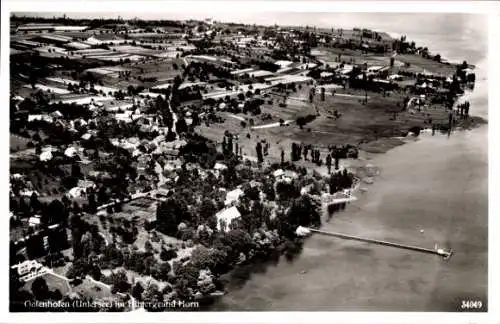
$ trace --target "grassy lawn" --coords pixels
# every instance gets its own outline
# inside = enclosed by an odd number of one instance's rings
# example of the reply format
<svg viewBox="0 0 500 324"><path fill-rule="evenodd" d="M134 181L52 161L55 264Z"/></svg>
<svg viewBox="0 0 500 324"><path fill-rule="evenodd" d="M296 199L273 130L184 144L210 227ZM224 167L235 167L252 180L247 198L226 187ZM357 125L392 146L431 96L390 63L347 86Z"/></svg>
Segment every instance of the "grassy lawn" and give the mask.
<svg viewBox="0 0 500 324"><path fill-rule="evenodd" d="M427 122L430 117L434 123L447 123L448 113L442 105L433 105L423 108L421 112L415 111L411 113L407 111L401 111L404 98L409 95L403 92L393 92L384 97L382 93L368 92L368 104L362 104L365 92L353 89L336 89L336 95L327 94L324 101L320 101L320 95L316 95L312 105L294 98L307 98L309 86L302 86L301 90L289 94L287 107L279 107L279 103L283 101L282 97L272 94L261 107L262 113L268 113L272 116L271 120L262 121L259 116L237 114L246 119L253 118L256 125L273 123L281 119L294 121L288 126L251 130L249 126L242 128L240 120L229 116L224 112L218 113L225 118L224 124L213 124L208 127L204 124L197 127L197 131L202 135L212 140L221 142L225 130L239 135L238 143L244 155L256 156L255 147L258 141L265 139L270 143L269 156L264 159L271 162L279 162L282 148L285 152L285 161L290 159L291 142L310 144L326 152L328 145L371 143L362 145L368 150L384 152L402 142L392 138L401 136L414 126L431 127ZM316 107L320 114L316 119L307 124L301 129L295 122L297 116L310 114L316 115ZM335 110L342 115L337 120L333 114ZM273 105L268 104L269 99L273 99ZM251 134L249 139L246 134Z"/></svg>
<svg viewBox="0 0 500 324"><path fill-rule="evenodd" d="M78 285L73 287L73 292L78 293L84 296L92 298L93 300L112 299L117 297L111 292L111 288L104 284L99 284L85 277L82 282L82 283Z"/></svg>
<svg viewBox="0 0 500 324"><path fill-rule="evenodd" d="M413 67L415 70L415 72L424 72L424 70L431 73L440 75L449 76L455 73L456 69L454 65L441 63L435 61L431 59L426 59L422 57L415 55L399 55L395 58L400 61L406 63L410 63L410 69Z"/></svg>
<svg viewBox="0 0 500 324"><path fill-rule="evenodd" d="M55 291L56 289L60 291L63 296L68 294L71 292L71 288L67 280L58 277L53 274L49 273L47 273L39 277L44 279L46 282L49 289L50 290ZM31 291L31 286L36 278L35 278L25 283L24 288L25 289Z"/></svg>
<svg viewBox="0 0 500 324"><path fill-rule="evenodd" d="M347 63L351 63L351 58L355 64L362 64L366 63L369 66L384 66L389 65L390 59L390 54L379 54L369 53L365 54L358 50L319 47L314 49L318 53L317 57L320 59L332 64L337 64L339 63L334 61L340 56L340 62L344 61ZM453 74L455 71L455 66L448 64L438 62L424 58L418 55L402 54L395 57L395 67L393 72L397 73L398 68L396 67L399 65L401 69L417 73L430 72L440 75L448 76ZM409 63L410 67L403 67L405 63Z"/></svg>
<svg viewBox="0 0 500 324"><path fill-rule="evenodd" d="M27 149L27 143L32 139L25 138L17 135L12 134L11 133L9 138L10 140L9 146L10 144L10 151L12 152L16 152Z"/></svg>

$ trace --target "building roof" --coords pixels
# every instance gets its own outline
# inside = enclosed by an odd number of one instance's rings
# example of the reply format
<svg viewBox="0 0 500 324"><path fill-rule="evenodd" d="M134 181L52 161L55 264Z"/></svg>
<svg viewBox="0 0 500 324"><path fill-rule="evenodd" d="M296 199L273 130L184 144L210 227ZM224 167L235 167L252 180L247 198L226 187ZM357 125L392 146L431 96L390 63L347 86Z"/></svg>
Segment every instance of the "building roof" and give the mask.
<svg viewBox="0 0 500 324"><path fill-rule="evenodd" d="M41 221L42 220L38 217L30 217L29 220L29 225L32 226L36 225L40 225Z"/></svg>
<svg viewBox="0 0 500 324"><path fill-rule="evenodd" d="M47 161L52 159L53 157L52 152L50 151L46 151L41 153L39 159L40 157L40 161Z"/></svg>
<svg viewBox="0 0 500 324"><path fill-rule="evenodd" d="M74 157L77 153L77 152L76 148L72 147L69 147L65 150L64 155L66 155L68 157Z"/></svg>
<svg viewBox="0 0 500 324"><path fill-rule="evenodd" d="M72 38L67 36L59 35L46 34L44 35L38 36L42 39L51 41L62 42L68 42L72 41Z"/></svg>
<svg viewBox="0 0 500 324"><path fill-rule="evenodd" d="M124 39L117 36L114 34L95 34L89 38L91 38L96 39L100 41L105 41L122 40Z"/></svg>
<svg viewBox="0 0 500 324"><path fill-rule="evenodd" d="M243 190L242 190L239 188L236 189L226 193L226 197L225 204L226 206L230 205L234 202L238 201L239 197L244 194Z"/></svg>
<svg viewBox="0 0 500 324"><path fill-rule="evenodd" d="M227 166L225 164L217 162L214 167L215 170L222 170L227 169Z"/></svg>
<svg viewBox="0 0 500 324"><path fill-rule="evenodd" d="M224 225L223 231L229 231L229 226L233 220L238 218L242 216L241 215L236 206L232 207L228 208L218 212L216 215L217 221L217 229L220 231L222 227L221 225Z"/></svg>

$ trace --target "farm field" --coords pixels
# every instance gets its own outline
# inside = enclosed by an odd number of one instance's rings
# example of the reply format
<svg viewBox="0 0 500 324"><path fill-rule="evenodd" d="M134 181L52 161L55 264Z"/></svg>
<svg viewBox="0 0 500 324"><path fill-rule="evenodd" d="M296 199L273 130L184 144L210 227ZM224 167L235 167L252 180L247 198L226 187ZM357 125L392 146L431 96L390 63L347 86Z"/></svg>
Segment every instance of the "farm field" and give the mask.
<svg viewBox="0 0 500 324"><path fill-rule="evenodd" d="M24 150L28 148L27 145L30 141L30 139L29 138L25 138L18 135L12 134L10 134L9 139L10 145L9 143L10 151L11 152L16 152Z"/></svg>
<svg viewBox="0 0 500 324"><path fill-rule="evenodd" d="M434 105L423 107L421 111L402 111L402 103L406 93L393 92L386 96L381 93L369 93L367 105L361 104L365 96L364 91L337 88L335 95L327 92L324 101L320 101L320 95L316 94L313 105L309 103L307 94L310 88L304 85L300 91L288 94L285 107L279 105L284 99L280 93L272 93L261 107L262 114L269 114L270 119L263 120L257 116L219 112L220 116L224 118L224 124L214 124L208 127L203 124L197 127L201 134L212 140L220 142L225 130L238 135L238 143L244 155L255 156L255 145L265 137L271 145L267 160L276 161L280 160L281 149L288 150L292 142L310 144L326 148L330 145L346 144L361 145L369 151L385 151L403 142L390 139L406 133L413 126L425 127L428 120L432 119L435 123L445 123L449 115L442 105ZM252 129L248 126L250 119L254 119L254 125L263 125L275 123L281 120L292 120L291 125L274 127ZM316 115L317 111L320 115L300 129L295 121L298 116ZM341 118L334 118L335 111L340 114ZM241 124L243 120L248 124L244 129Z"/></svg>

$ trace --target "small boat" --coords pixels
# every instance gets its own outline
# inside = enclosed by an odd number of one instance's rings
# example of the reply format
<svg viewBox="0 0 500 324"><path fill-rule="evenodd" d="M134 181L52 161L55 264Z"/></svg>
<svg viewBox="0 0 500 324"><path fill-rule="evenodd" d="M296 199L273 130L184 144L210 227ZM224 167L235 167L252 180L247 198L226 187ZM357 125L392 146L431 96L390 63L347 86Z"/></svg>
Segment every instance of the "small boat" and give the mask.
<svg viewBox="0 0 500 324"><path fill-rule="evenodd" d="M453 249L447 249L439 248L437 244L435 245L435 249L438 255L442 256L445 259L443 260L447 260L453 255L454 251Z"/></svg>

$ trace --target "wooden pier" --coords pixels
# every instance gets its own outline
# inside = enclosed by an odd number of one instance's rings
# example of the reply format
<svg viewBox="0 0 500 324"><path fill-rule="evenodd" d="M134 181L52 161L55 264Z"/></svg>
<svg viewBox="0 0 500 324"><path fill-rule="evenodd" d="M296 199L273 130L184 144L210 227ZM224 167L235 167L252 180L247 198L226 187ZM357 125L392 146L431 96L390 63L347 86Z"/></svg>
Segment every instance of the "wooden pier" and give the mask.
<svg viewBox="0 0 500 324"><path fill-rule="evenodd" d="M453 251L447 251L443 249L431 249L409 245L404 244L372 239L351 235L333 232L324 231L312 228L308 228L312 233L316 233L346 239L359 241L363 242L370 243L398 248L420 252L425 253L438 255L446 259L452 256Z"/></svg>

